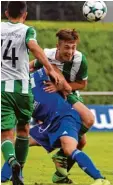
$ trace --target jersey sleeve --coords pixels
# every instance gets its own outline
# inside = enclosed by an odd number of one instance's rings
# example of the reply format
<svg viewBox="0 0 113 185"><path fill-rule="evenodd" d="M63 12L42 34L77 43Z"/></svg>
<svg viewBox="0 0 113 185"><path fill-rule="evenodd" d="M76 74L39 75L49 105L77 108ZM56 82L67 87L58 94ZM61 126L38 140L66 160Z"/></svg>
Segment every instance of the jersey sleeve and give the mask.
<svg viewBox="0 0 113 185"><path fill-rule="evenodd" d="M76 76L76 80L87 80L88 76L88 66L86 57L83 55L82 56L82 60L79 71L78 72Z"/></svg>
<svg viewBox="0 0 113 185"><path fill-rule="evenodd" d="M35 29L33 27L29 27L26 34L26 39L25 40L27 44L30 40L33 40L37 42L36 37L37 34L36 33Z"/></svg>

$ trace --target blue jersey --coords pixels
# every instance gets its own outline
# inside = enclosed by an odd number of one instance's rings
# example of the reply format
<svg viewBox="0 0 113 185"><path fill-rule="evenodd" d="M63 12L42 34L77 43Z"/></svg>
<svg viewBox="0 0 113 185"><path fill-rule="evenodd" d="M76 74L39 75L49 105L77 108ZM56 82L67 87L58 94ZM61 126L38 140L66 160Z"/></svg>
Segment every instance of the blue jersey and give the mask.
<svg viewBox="0 0 113 185"><path fill-rule="evenodd" d="M73 111L71 105L66 101L57 93L49 93L44 91L43 88L45 87L44 82L50 80L48 76L46 74L44 68L38 70L32 74L31 75L32 93L33 93L35 102L34 103L34 107L35 109L33 113L33 117L37 120L40 120L46 123L46 127L48 123L49 124L50 124L54 121L63 117L67 115L72 115L72 112L74 111L74 115L75 115L75 111L74 109Z"/></svg>

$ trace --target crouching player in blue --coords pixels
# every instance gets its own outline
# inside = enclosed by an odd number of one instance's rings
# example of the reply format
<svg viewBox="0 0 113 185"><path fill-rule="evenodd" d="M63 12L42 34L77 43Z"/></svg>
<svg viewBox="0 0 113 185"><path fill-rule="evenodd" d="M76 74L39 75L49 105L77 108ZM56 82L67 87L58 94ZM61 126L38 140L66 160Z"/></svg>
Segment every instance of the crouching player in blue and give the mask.
<svg viewBox="0 0 113 185"><path fill-rule="evenodd" d="M66 156L68 156L77 162L79 167L87 174L95 180L93 184L91 185L110 185L110 182L103 177L100 172L95 166L90 158L83 152L77 149L80 127L81 129L82 122L78 113L73 109L69 103L65 100L57 93L48 93L44 91L45 86L44 81L48 81L49 77L47 76L45 71L44 68L42 68L31 75L32 88L32 92L34 96L34 109L33 116L34 120L37 124L32 128L30 130L30 134L35 141L42 146L49 152L53 151L56 148L62 148ZM38 120L43 122L43 124L38 124ZM5 173L5 169L3 169L3 170Z"/></svg>

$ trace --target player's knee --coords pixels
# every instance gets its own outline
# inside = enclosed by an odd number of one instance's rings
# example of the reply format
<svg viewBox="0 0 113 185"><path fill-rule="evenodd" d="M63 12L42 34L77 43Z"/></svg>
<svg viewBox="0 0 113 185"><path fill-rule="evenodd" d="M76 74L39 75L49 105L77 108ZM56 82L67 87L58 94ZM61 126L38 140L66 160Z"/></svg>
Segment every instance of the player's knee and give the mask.
<svg viewBox="0 0 113 185"><path fill-rule="evenodd" d="M88 118L86 122L88 128L89 128L94 124L95 118L91 111L90 112L88 116Z"/></svg>
<svg viewBox="0 0 113 185"><path fill-rule="evenodd" d="M64 153L66 156L70 156L75 149L76 149L78 144L77 140L74 140L76 139L69 136L62 136L60 139L62 148L64 152Z"/></svg>
<svg viewBox="0 0 113 185"><path fill-rule="evenodd" d="M71 154L71 150L70 152L69 148L64 148L63 150L65 155L68 156L72 155Z"/></svg>
<svg viewBox="0 0 113 185"><path fill-rule="evenodd" d="M21 125L17 125L17 135L20 136L27 137L29 134L29 124L24 124L26 125L19 124Z"/></svg>
<svg viewBox="0 0 113 185"><path fill-rule="evenodd" d="M64 147L63 150L65 155L67 156L71 156L72 152L76 149L76 147L70 146L66 147Z"/></svg>
<svg viewBox="0 0 113 185"><path fill-rule="evenodd" d="M14 133L13 129L10 129L6 130L1 130L1 142L5 141L6 140L12 140L10 141L14 142Z"/></svg>

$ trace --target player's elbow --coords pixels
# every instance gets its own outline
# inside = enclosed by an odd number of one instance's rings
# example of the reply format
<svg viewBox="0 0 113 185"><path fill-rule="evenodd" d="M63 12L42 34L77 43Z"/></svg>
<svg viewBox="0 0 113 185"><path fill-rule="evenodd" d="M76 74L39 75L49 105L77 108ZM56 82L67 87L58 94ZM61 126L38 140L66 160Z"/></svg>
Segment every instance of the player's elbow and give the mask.
<svg viewBox="0 0 113 185"><path fill-rule="evenodd" d="M82 81L83 88L86 88L88 83L88 81L87 80L83 80L83 83Z"/></svg>

